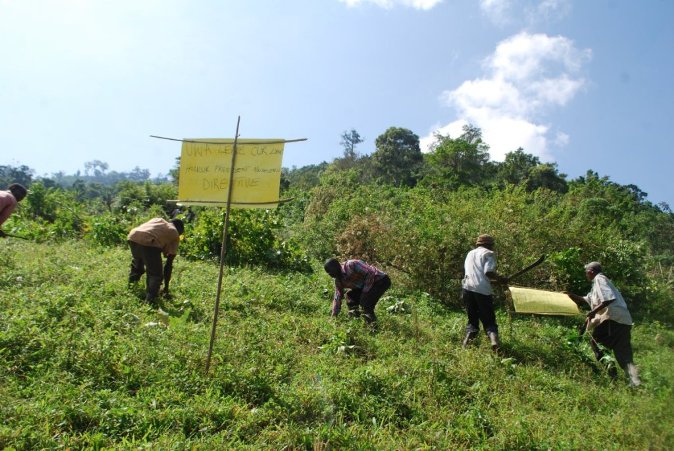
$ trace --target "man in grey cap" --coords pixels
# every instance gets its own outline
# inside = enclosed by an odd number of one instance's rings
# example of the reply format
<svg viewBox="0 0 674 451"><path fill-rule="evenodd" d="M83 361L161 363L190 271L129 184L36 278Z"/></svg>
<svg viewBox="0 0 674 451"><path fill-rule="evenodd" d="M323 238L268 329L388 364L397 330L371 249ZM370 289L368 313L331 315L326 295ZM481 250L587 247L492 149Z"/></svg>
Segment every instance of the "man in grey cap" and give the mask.
<svg viewBox="0 0 674 451"><path fill-rule="evenodd" d="M496 259L493 250L495 241L493 237L484 233L477 238L474 249L467 254L464 265L465 275L462 282L462 296L466 308L468 319L466 330L466 335L463 341L463 347L467 347L477 336L479 331L479 323L481 322L489 338L493 350L497 351L500 345L493 303L493 294L490 279L507 285L508 278L500 275L496 272Z"/></svg>
<svg viewBox="0 0 674 451"><path fill-rule="evenodd" d="M592 341L591 346L598 361L604 354L598 346L598 343L612 350L619 365L624 370L630 381L630 386L637 386L641 384L637 367L633 362L633 355L631 343L631 329L633 322L624 299L620 292L603 272L600 262L591 262L585 266L585 273L588 280L592 281L591 291L584 297L569 292L565 292L576 304L581 305L586 302L592 310L587 314L588 328L591 332Z"/></svg>

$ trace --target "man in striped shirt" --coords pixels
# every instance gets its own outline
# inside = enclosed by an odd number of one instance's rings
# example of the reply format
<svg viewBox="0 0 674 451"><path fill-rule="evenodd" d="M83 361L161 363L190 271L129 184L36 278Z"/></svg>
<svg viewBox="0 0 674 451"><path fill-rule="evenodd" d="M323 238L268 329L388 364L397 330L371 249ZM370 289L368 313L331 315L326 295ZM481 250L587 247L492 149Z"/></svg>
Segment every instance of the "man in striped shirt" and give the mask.
<svg viewBox="0 0 674 451"><path fill-rule="evenodd" d="M341 309L342 300L346 294L349 316L360 316L360 307L362 307L364 319L368 324L376 321L374 309L381 296L391 287L391 281L388 275L377 268L360 260L348 260L341 265L336 259L332 258L325 262L324 269L329 275L335 279L335 290L332 307L331 316L336 317Z"/></svg>

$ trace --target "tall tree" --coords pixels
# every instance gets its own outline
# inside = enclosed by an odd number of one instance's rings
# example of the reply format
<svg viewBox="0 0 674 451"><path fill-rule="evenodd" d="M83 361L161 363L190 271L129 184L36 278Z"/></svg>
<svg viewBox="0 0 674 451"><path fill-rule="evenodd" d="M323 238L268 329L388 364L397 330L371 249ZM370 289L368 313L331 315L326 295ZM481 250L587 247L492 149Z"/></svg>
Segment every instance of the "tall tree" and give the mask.
<svg viewBox="0 0 674 451"><path fill-rule="evenodd" d="M356 146L364 140L354 128L349 131L342 132L340 144L343 146L343 157L335 159L334 164L338 169L343 170L353 168L356 164L359 158L358 152L356 150Z"/></svg>
<svg viewBox="0 0 674 451"><path fill-rule="evenodd" d="M518 148L516 151L507 153L504 161L497 165L497 179L502 185L506 183L515 184L521 184L525 185L528 191L533 191L539 188L544 188L563 193L567 191L568 187L565 179L566 175L558 172L557 163L541 163L540 159L533 155L525 153L522 148Z"/></svg>
<svg viewBox="0 0 674 451"><path fill-rule="evenodd" d="M356 151L356 146L365 140L360 135L354 128L349 131L344 131L341 136L341 140L340 143L344 150L343 154L343 158L353 160L357 159L358 155Z"/></svg>
<svg viewBox="0 0 674 451"><path fill-rule="evenodd" d="M419 137L407 128L391 127L375 140L376 150L372 156L373 175L385 182L398 186L415 186L423 159L419 144Z"/></svg>
<svg viewBox="0 0 674 451"><path fill-rule="evenodd" d="M482 142L481 130L471 125L465 125L462 135L455 139L437 133L435 142L431 147L431 152L427 157L427 173L425 177L425 183L437 186L444 186L451 189L455 189L462 185L487 185L492 176L492 166L489 160L488 146Z"/></svg>
<svg viewBox="0 0 674 451"><path fill-rule="evenodd" d="M521 147L516 150L517 151L507 153L503 162L497 165L497 178L501 183L518 184L525 183L531 170L541 163L540 162L539 158L533 155L525 153Z"/></svg>
<svg viewBox="0 0 674 451"><path fill-rule="evenodd" d="M92 175L95 177L100 177L105 174L109 167L108 163L97 160L94 160L84 163L85 169L85 175Z"/></svg>
<svg viewBox="0 0 674 451"><path fill-rule="evenodd" d="M8 166L0 166L0 189L6 189L11 183L19 183L27 187L30 186L33 180L33 175L34 171L27 166L23 165L18 167Z"/></svg>

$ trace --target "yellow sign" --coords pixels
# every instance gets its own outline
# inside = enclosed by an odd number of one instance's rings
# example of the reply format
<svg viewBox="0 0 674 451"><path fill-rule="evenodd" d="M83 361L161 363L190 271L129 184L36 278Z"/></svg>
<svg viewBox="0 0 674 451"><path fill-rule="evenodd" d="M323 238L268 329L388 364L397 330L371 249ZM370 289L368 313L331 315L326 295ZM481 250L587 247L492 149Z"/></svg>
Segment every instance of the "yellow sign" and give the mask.
<svg viewBox="0 0 674 451"><path fill-rule="evenodd" d="M191 139L183 141L180 163L178 203L186 205L226 206L230 180L232 156L234 143L234 139ZM245 139L237 141L233 176L231 204L232 208L274 208L278 205L282 157L284 148L283 139L273 139L263 140Z"/></svg>
<svg viewBox="0 0 674 451"><path fill-rule="evenodd" d="M509 287L516 313L528 313L546 315L575 315L579 314L578 306L565 294L561 293L527 288L513 287Z"/></svg>

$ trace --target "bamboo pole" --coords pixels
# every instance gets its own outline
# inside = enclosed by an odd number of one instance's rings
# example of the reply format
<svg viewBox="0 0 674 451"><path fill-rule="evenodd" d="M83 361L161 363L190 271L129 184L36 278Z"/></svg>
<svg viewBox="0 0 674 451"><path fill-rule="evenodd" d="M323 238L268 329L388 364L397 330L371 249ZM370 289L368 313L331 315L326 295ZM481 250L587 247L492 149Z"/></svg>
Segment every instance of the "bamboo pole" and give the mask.
<svg viewBox="0 0 674 451"><path fill-rule="evenodd" d="M150 135L150 137L154 138L174 141L194 143L207 144L214 144L219 145L228 144L230 143L217 142L213 142L198 140L178 139L174 138L164 137L154 135ZM286 143L306 141L309 138L298 138L300 139L280 140L270 140L268 141L264 140L264 144L269 144ZM261 142L252 142L250 143L244 142L237 144L240 145L259 145Z"/></svg>
<svg viewBox="0 0 674 451"><path fill-rule="evenodd" d="M221 293L222 282L224 269L224 261L226 253L226 246L228 227L230 216L233 187L233 180L235 167L237 146L237 142L239 134L240 115L237 120L236 132L233 145L228 190L222 241L220 257L220 265L217 289L209 347L206 364L205 372L208 374L210 367L212 352L215 338Z"/></svg>

